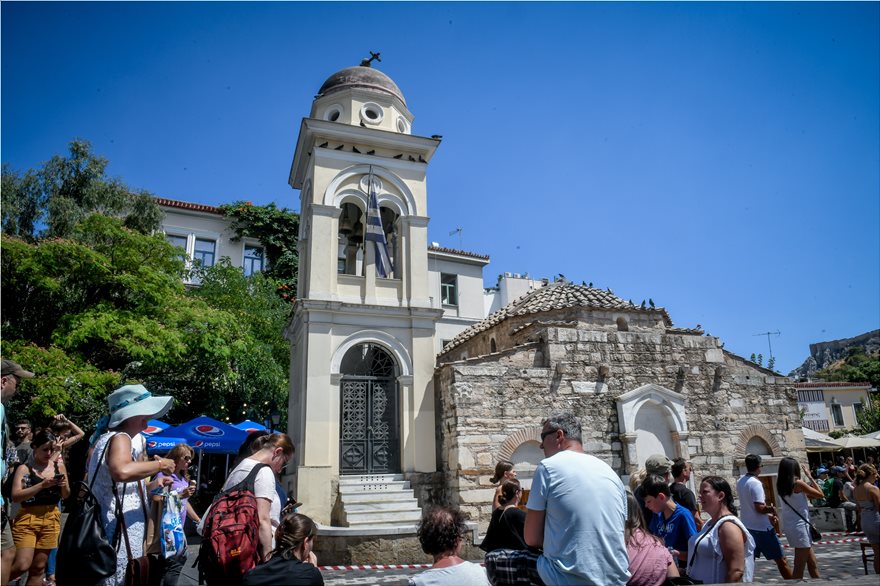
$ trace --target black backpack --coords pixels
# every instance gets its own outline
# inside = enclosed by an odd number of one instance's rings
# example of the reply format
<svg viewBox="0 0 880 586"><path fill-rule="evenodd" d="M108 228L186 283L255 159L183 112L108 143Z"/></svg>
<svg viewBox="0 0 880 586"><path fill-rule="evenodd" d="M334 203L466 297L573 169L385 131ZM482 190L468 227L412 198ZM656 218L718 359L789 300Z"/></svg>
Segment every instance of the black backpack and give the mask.
<svg viewBox="0 0 880 586"><path fill-rule="evenodd" d="M88 585L99 584L105 579L115 574L117 562L116 551L108 541L104 529L104 517L100 505L91 490L110 442L108 441L104 448L90 484L81 481L74 483L72 494L79 495L69 515L59 541L56 570L56 578L58 586L73 585Z"/></svg>

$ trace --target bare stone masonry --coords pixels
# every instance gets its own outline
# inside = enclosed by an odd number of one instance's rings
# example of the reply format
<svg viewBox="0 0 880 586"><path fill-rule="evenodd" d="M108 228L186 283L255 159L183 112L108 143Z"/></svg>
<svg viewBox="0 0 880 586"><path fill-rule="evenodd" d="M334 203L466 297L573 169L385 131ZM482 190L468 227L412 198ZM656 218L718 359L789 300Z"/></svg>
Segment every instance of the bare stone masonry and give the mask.
<svg viewBox="0 0 880 586"><path fill-rule="evenodd" d="M541 422L552 411L571 410L582 420L585 450L609 463L622 477L635 472L658 447L670 457L684 456L693 462L696 479L714 473L734 481L740 474L739 464L748 449L765 452L768 456L805 458L798 420L796 396L790 380L724 350L719 340L696 329L675 329L664 310L634 307L606 292L562 283L531 293L458 336L439 357L435 377L439 469L445 472L443 500L460 507L484 531L490 518L493 489L489 481L496 460L512 457L527 485L530 470L538 463Z"/></svg>

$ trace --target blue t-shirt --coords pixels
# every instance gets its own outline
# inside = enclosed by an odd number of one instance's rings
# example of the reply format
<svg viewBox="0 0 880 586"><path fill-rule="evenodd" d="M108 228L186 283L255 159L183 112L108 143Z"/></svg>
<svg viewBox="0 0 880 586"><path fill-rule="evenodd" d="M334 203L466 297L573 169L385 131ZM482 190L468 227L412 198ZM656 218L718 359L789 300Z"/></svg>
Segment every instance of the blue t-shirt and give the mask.
<svg viewBox="0 0 880 586"><path fill-rule="evenodd" d="M565 450L541 461L534 474L527 509L545 512L543 554L538 558L537 567L540 576L546 584L576 584L625 585L629 579L627 551L624 539L624 527L627 510L625 489L617 474L604 462L590 455L569 450Z"/></svg>
<svg viewBox="0 0 880 586"><path fill-rule="evenodd" d="M686 553L688 549L688 539L697 532L695 522L692 513L685 507L678 504L667 520L662 512L654 514L649 525L649 530L664 541L665 545Z"/></svg>

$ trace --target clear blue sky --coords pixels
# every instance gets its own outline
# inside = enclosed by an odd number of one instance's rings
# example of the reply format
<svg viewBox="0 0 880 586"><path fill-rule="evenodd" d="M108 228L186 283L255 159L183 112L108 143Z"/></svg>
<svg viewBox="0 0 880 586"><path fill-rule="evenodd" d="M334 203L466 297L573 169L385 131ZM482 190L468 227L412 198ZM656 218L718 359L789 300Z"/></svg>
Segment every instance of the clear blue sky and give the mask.
<svg viewBox="0 0 880 586"><path fill-rule="evenodd" d="M429 168L430 239L455 248L460 243L448 232L463 227L462 247L492 256L484 277L490 286L504 270L591 282L637 303L649 297L668 309L677 326L701 325L740 355L767 351L767 339L752 334L780 330L772 341L778 369L786 373L807 358L809 343L852 336L880 326L880 15L877 3L674 4L572 3L321 3L2 3L2 161L20 170L39 165L76 137L87 138L127 184L170 198L214 204L242 199L299 209L299 196L286 183L301 118L308 115L312 98L327 76L381 50L381 69L399 84L415 117L414 134L445 137Z"/></svg>

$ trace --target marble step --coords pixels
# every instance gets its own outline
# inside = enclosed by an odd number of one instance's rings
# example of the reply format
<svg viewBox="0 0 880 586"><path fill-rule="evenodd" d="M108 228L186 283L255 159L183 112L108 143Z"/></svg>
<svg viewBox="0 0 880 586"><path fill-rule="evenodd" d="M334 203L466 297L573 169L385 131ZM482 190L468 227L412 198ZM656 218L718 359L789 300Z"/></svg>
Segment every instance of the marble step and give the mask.
<svg viewBox="0 0 880 586"><path fill-rule="evenodd" d="M390 480L379 482L366 482L358 483L348 482L344 483L340 482L339 488L339 492L344 495L368 492L378 492L395 491L411 489L410 481L404 480Z"/></svg>
<svg viewBox="0 0 880 586"><path fill-rule="evenodd" d="M414 495L412 489L406 490L392 490L380 492L373 492L369 491L353 493L342 493L342 501L347 506L351 504L398 501L405 501L414 500Z"/></svg>
<svg viewBox="0 0 880 586"><path fill-rule="evenodd" d="M417 499L411 497L411 499L392 501L375 501L359 503L355 503L345 502L345 509L347 513L360 512L400 511L405 511L420 510Z"/></svg>
<svg viewBox="0 0 880 586"><path fill-rule="evenodd" d="M349 527L353 527L371 524L417 524L421 518L421 509L408 511L391 511L369 512L360 512L346 511L346 517Z"/></svg>
<svg viewBox="0 0 880 586"><path fill-rule="evenodd" d="M379 483L401 481L405 480L403 474L374 474L352 475L343 475L339 477L339 481L340 485L371 483Z"/></svg>

